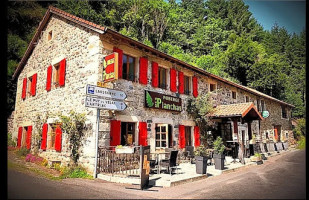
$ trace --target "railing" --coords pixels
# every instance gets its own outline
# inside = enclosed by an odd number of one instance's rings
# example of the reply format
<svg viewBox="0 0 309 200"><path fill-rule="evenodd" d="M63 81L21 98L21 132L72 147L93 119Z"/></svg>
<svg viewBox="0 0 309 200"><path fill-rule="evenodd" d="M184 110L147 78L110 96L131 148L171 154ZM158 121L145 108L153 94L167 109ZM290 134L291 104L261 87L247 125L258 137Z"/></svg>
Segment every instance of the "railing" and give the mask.
<svg viewBox="0 0 309 200"><path fill-rule="evenodd" d="M140 175L140 146L135 146L137 147L133 147L135 152L131 153L116 153L115 148L116 147L99 147L98 152L98 158L97 173L110 174L115 175L136 176Z"/></svg>

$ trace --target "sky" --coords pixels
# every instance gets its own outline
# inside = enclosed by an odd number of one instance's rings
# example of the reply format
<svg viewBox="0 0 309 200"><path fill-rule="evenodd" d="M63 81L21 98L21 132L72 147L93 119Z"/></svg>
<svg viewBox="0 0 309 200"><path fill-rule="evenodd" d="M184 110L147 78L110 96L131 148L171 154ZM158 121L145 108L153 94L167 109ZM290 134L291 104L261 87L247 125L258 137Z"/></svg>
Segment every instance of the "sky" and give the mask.
<svg viewBox="0 0 309 200"><path fill-rule="evenodd" d="M306 20L306 4L305 0L248 0L244 0L244 3L249 6L249 11L253 14L254 18L258 21L258 23L264 27L264 30L271 30L272 26L276 23L281 27L285 27L288 32L292 34L294 31L297 35L305 28Z"/></svg>

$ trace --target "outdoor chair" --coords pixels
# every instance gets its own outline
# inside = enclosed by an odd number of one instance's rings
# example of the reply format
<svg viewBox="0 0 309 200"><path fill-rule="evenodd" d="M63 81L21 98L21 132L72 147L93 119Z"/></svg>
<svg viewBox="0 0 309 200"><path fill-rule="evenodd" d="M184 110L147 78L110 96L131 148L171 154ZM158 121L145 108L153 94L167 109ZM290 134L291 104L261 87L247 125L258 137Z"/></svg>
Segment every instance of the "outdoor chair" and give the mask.
<svg viewBox="0 0 309 200"><path fill-rule="evenodd" d="M167 170L170 174L171 176L172 172L172 169L176 168L176 174L177 172L177 160L178 150L172 150L170 153L170 158L168 159L164 159L160 161L160 166L167 168Z"/></svg>
<svg viewBox="0 0 309 200"><path fill-rule="evenodd" d="M156 156L156 159L152 160L154 159L150 159L149 161L150 163L149 162L150 166L150 170L151 172L157 170L158 170L158 159Z"/></svg>
<svg viewBox="0 0 309 200"><path fill-rule="evenodd" d="M194 157L194 147L192 146L186 146L185 148L185 152L184 153L185 159L189 158L189 159L192 164L192 160Z"/></svg>

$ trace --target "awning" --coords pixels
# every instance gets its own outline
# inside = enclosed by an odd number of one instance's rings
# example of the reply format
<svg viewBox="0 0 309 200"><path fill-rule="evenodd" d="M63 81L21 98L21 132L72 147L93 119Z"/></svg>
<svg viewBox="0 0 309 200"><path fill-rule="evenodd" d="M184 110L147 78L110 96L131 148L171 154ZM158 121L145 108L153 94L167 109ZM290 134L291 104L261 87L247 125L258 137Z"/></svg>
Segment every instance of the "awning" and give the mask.
<svg viewBox="0 0 309 200"><path fill-rule="evenodd" d="M212 113L208 115L209 117L214 118L222 118L235 117L239 117L248 119L253 120L263 120L263 118L256 108L252 102L250 102L248 103L231 104L227 105L220 105L215 108L214 109Z"/></svg>

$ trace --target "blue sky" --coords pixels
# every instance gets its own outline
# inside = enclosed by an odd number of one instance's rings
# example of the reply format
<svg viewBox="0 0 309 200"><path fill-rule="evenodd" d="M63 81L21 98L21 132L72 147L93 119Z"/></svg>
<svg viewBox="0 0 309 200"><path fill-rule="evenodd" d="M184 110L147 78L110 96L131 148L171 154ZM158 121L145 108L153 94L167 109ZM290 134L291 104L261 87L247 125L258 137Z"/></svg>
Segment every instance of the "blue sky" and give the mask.
<svg viewBox="0 0 309 200"><path fill-rule="evenodd" d="M293 0L287 1L288 0L283 1L275 0L244 0L244 3L249 6L249 10L253 15L256 20L264 27L264 30L271 30L271 29L275 22L281 27L285 27L290 34L294 32L298 34L305 28L306 8L306 4L305 0L297 0L291 1Z"/></svg>

